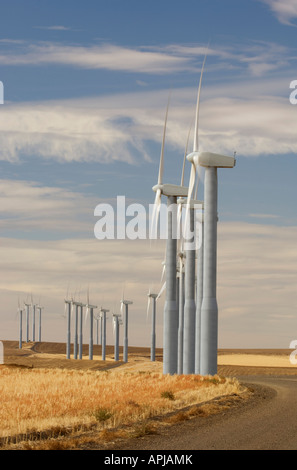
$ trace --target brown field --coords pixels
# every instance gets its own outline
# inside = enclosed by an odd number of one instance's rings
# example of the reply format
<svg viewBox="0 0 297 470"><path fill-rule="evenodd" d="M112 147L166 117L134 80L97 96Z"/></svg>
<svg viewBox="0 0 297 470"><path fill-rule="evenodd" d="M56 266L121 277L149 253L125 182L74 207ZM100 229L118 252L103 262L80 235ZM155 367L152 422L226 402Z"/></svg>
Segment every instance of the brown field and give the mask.
<svg viewBox="0 0 297 470"><path fill-rule="evenodd" d="M244 375L272 374L296 375L297 367L290 364L289 356L292 350L219 350L218 361L218 375L214 377L186 376L163 376L162 371L162 349L156 349L156 362L150 362L150 352L148 348L129 347L128 363L114 361L113 347L106 346L106 361L101 361L101 346L94 345L94 360L88 360L88 344L83 347L83 360L66 359L66 348L64 343L24 343L20 350L17 341L4 341L4 364L0 366L0 387L2 404L0 408L0 441L3 448L88 448L92 447L103 448L116 439L125 439L157 431L155 418L162 418L158 426L166 425L196 416L204 416L222 411L226 406L226 397L229 397L228 406L240 399L247 398L250 392L235 378ZM122 359L122 348L120 348L120 359Z"/></svg>

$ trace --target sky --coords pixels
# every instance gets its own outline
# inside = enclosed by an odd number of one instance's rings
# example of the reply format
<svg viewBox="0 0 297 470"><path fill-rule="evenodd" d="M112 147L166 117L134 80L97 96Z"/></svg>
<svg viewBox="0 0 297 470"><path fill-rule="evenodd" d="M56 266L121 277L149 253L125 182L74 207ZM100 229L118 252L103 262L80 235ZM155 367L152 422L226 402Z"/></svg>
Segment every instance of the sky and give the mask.
<svg viewBox="0 0 297 470"><path fill-rule="evenodd" d="M188 134L193 122L202 63L207 52L201 95L199 122L199 149L236 156L235 169L219 169L218 204L218 274L219 348L287 348L297 337L297 219L296 212L297 138L297 106L290 102L290 83L297 78L297 0L168 0L144 2L133 0L37 0L0 0L0 77L4 90L4 103L0 105L0 261L0 340L18 339L18 306L31 299L43 306L43 340L64 342L66 338L64 298L72 296L81 301L89 300L94 304L108 309L107 342L113 344L111 313L119 313L122 295L133 301L129 311L129 345L150 345L150 317L147 313L147 294L150 289L159 292L163 283L161 279L165 246L164 241L118 239L98 241L93 231L98 218L93 214L98 204L109 204L116 208L117 196L124 196L127 204L140 204L147 208L154 202L153 187L157 180L166 106L170 96L164 156L164 181L179 184ZM162 346L164 293L157 303L157 346ZM203 200L203 174L198 189L198 197ZM185 185L189 181L190 165L186 162ZM88 325L85 321L84 339L88 343ZM190 130L189 145L194 141Z"/></svg>

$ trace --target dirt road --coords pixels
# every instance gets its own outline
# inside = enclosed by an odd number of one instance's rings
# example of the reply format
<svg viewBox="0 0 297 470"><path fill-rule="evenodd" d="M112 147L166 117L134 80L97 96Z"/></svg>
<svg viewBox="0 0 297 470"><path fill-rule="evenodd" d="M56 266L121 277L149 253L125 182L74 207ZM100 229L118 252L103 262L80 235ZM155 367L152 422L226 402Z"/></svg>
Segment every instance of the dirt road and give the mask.
<svg viewBox="0 0 297 470"><path fill-rule="evenodd" d="M255 377L241 377L242 382L253 384L258 392L252 402L246 406L226 413L211 417L204 421L198 418L174 426L166 430L160 435L148 436L140 440L134 440L124 449L129 450L297 450L297 377L288 376L276 377L259 376ZM114 447L115 450L121 447Z"/></svg>

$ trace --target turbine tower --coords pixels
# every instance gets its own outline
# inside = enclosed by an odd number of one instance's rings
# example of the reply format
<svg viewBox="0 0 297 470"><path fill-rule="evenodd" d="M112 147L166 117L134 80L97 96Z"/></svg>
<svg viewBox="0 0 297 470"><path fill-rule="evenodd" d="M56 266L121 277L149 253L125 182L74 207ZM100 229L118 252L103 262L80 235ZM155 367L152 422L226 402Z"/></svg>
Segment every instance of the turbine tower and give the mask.
<svg viewBox="0 0 297 470"><path fill-rule="evenodd" d="M106 359L106 318L107 320L106 313L110 311L107 309L103 309L101 306L100 313L102 317L102 360L105 361Z"/></svg>
<svg viewBox="0 0 297 470"><path fill-rule="evenodd" d="M89 311L90 317L90 321L89 340L89 360L93 360L93 323L94 315L93 311L98 307L94 305L90 305L89 302L86 306L87 308L87 314Z"/></svg>
<svg viewBox="0 0 297 470"><path fill-rule="evenodd" d="M119 361L119 328L121 315L113 313L113 328L115 340L114 349L114 359L115 361Z"/></svg>
<svg viewBox="0 0 297 470"><path fill-rule="evenodd" d="M128 305L134 304L133 303L133 302L128 300L124 300L124 298L121 302L121 310L123 306L125 306L124 317L124 336L123 355L123 360L124 362L128 362Z"/></svg>
<svg viewBox="0 0 297 470"><path fill-rule="evenodd" d="M31 296L32 315L32 341L35 342L35 322L36 304L34 304L32 295Z"/></svg>
<svg viewBox="0 0 297 470"><path fill-rule="evenodd" d="M150 303L150 299L153 299L152 312L152 318L151 337L151 361L154 362L155 360L156 339L156 302L158 295L158 294L153 293L149 292L148 297L149 298L148 305L148 310Z"/></svg>
<svg viewBox="0 0 297 470"><path fill-rule="evenodd" d="M191 171L188 198L189 203L194 188L197 169L201 167L205 167L204 192L204 250L203 283L203 298L201 308L201 357L200 370L202 375L213 375L217 373L218 320L218 310L216 294L217 260L217 187L217 168L234 168L236 158L209 152L200 152L198 142L198 132L199 106L202 78L205 61L204 59L198 90L194 139L193 152L187 156L188 161L191 162Z"/></svg>
<svg viewBox="0 0 297 470"><path fill-rule="evenodd" d="M80 361L82 359L83 351L83 309L86 305L87 304L80 303L79 308L80 308L79 315L79 357Z"/></svg>
<svg viewBox="0 0 297 470"><path fill-rule="evenodd" d="M75 307L75 316L74 335L74 346L73 355L75 360L77 360L78 356L78 307L82 305L81 302L74 301L72 302Z"/></svg>
<svg viewBox="0 0 297 470"><path fill-rule="evenodd" d="M163 324L163 374L173 374L177 373L177 354L178 332L178 312L176 286L176 270L177 248L176 230L177 214L176 209L177 197L186 197L189 189L179 185L167 184L162 183L163 176L164 156L164 150L165 138L168 110L168 104L167 106L163 135L159 168L158 184L153 187L153 191L156 192L154 212L153 215L153 222L155 223L154 217L159 214L162 194L167 197L167 232L166 255L165 263L166 267L166 298L164 307Z"/></svg>
<svg viewBox="0 0 297 470"><path fill-rule="evenodd" d="M24 304L26 308L26 341L28 344L29 340L29 310L30 304L26 303L24 303Z"/></svg>
<svg viewBox="0 0 297 470"><path fill-rule="evenodd" d="M69 359L70 359L71 339L71 312L73 305L73 301L71 300L65 300L65 309L67 305L67 334L66 353L66 358Z"/></svg>
<svg viewBox="0 0 297 470"><path fill-rule="evenodd" d="M182 251L178 253L178 265L179 287L179 310L178 333L178 357L177 374L183 374L183 353L184 331L184 255Z"/></svg>
<svg viewBox="0 0 297 470"><path fill-rule="evenodd" d="M37 305L37 309L39 313L39 330L38 341L41 342L41 331L42 315L42 311L44 307Z"/></svg>
<svg viewBox="0 0 297 470"><path fill-rule="evenodd" d="M23 311L19 306L18 310L19 318L19 349L22 349L22 317Z"/></svg>
<svg viewBox="0 0 297 470"><path fill-rule="evenodd" d="M195 374L200 375L201 371L201 313L201 309L203 297L203 272L204 250L204 213L202 212L198 217L200 224L200 231L198 237L197 261L196 262L197 277L196 296L196 313L195 336Z"/></svg>

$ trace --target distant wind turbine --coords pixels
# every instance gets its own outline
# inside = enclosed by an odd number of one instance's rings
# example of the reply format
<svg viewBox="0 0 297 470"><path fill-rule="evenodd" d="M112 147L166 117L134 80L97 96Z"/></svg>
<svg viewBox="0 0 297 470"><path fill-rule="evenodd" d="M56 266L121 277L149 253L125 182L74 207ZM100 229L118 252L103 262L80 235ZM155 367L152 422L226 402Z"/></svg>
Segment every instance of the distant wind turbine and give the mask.
<svg viewBox="0 0 297 470"><path fill-rule="evenodd" d="M24 304L26 308L26 342L29 342L29 312L30 304L26 303L24 303Z"/></svg>
<svg viewBox="0 0 297 470"><path fill-rule="evenodd" d="M115 361L119 361L119 328L121 315L113 313L113 323L114 341L114 359Z"/></svg>
<svg viewBox="0 0 297 470"><path fill-rule="evenodd" d="M37 309L39 313L39 330L38 341L41 342L41 338L42 324L42 310L45 308L39 305L37 305Z"/></svg>
<svg viewBox="0 0 297 470"><path fill-rule="evenodd" d="M23 317L23 311L20 307L20 303L18 307L19 325L19 349L22 349L22 339L23 333L22 329Z"/></svg>
<svg viewBox="0 0 297 470"><path fill-rule="evenodd" d="M70 359L71 341L71 313L73 306L73 302L74 301L65 299L65 309L67 306L67 334L66 353L66 358L69 359Z"/></svg>
<svg viewBox="0 0 297 470"><path fill-rule="evenodd" d="M31 299L32 315L32 341L35 342L35 318L36 308L36 304L34 304L33 299L32 293L31 295Z"/></svg>
<svg viewBox="0 0 297 470"><path fill-rule="evenodd" d="M102 317L102 360L105 361L106 359L106 318L107 320L106 313L110 311L101 307L100 312L100 313Z"/></svg>
<svg viewBox="0 0 297 470"><path fill-rule="evenodd" d="M75 307L75 314L74 318L75 322L74 327L74 342L73 355L75 360L77 360L78 356L78 308L82 305L81 302L73 301L72 303Z"/></svg>
<svg viewBox="0 0 297 470"><path fill-rule="evenodd" d="M128 362L128 306L132 304L133 304L133 302L128 300L124 300L124 297L121 301L121 311L125 305L125 309L123 314L124 322L124 335L123 356L123 360L124 362Z"/></svg>
<svg viewBox="0 0 297 470"><path fill-rule="evenodd" d="M89 341L89 359L92 360L93 358L93 327L94 313L94 309L98 308L97 307L97 306L89 304L89 301L86 306L87 308L87 316L89 312L90 320Z"/></svg>
<svg viewBox="0 0 297 470"><path fill-rule="evenodd" d="M149 292L148 297L148 311L149 309L150 303L150 299L153 299L152 310L152 317L151 336L151 361L155 361L156 338L156 303L158 295L158 294L153 293Z"/></svg>

